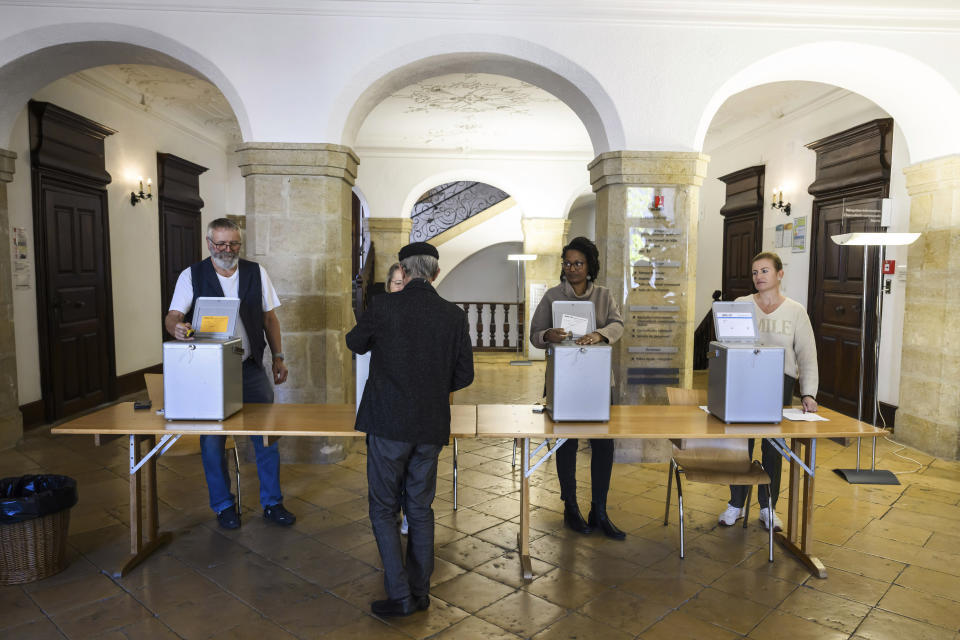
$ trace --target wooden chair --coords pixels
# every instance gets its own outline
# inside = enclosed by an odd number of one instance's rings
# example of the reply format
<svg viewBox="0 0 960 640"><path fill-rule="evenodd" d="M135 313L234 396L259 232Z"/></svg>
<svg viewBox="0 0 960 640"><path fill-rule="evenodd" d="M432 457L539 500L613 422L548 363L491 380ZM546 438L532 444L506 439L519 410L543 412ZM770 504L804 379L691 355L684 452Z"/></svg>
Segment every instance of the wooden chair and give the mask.
<svg viewBox="0 0 960 640"><path fill-rule="evenodd" d="M161 410L164 404L163 374L144 374L148 395L152 405L152 410ZM172 447L166 451L164 455L182 456L200 454L200 435L182 435ZM229 436L225 443L225 449L232 449L234 454L236 482L236 504L239 519L241 510L240 464L237 441L234 436Z"/></svg>
<svg viewBox="0 0 960 640"><path fill-rule="evenodd" d="M747 440L743 438L696 439L673 440L673 452L668 471L664 525L668 526L672 483L675 476L677 486L680 535L680 557L684 558L684 528L681 474L685 474L690 482L697 482L726 485L748 485L743 528L747 527L753 485L770 485L770 478L760 463L751 459ZM667 387L668 398L670 405L685 405L702 406L706 404L706 391ZM773 562L773 527L769 529L769 561ZM772 514L772 500L768 492L768 506Z"/></svg>

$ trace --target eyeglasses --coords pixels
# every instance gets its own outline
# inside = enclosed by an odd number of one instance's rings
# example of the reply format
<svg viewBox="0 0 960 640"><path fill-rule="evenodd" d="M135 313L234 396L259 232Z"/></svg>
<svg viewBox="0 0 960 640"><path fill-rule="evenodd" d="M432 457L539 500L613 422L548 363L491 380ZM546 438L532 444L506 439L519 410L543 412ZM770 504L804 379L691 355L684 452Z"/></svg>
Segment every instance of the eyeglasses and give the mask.
<svg viewBox="0 0 960 640"><path fill-rule="evenodd" d="M222 251L229 247L233 251L237 251L242 245L242 243L237 241L229 242L213 242L211 239L210 243L219 251Z"/></svg>
<svg viewBox="0 0 960 640"><path fill-rule="evenodd" d="M581 261L572 262L566 261L562 261L562 267L565 269L576 269L578 270L584 268L586 265L586 263Z"/></svg>

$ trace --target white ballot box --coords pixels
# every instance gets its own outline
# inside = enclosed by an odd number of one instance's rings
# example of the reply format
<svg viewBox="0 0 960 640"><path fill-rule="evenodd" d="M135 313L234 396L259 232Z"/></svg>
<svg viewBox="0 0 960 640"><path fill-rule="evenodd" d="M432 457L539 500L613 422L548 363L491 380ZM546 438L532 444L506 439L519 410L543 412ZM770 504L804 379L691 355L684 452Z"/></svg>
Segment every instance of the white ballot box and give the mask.
<svg viewBox="0 0 960 640"><path fill-rule="evenodd" d="M222 420L242 409L243 384L242 379L242 364L244 356L240 337L233 337L239 306L239 298L198 298L192 325L197 331L192 341L170 341L163 343L164 414L167 420Z"/></svg>
<svg viewBox="0 0 960 640"><path fill-rule="evenodd" d="M546 383L547 409L554 421L609 421L610 412L612 349L609 344L577 345L573 340L596 330L595 310L592 301L554 301L552 307L553 327L565 329L573 338L558 344L550 344L546 351Z"/></svg>
<svg viewBox="0 0 960 640"><path fill-rule="evenodd" d="M609 421L611 392L611 367L612 347L606 344L598 345L576 345L572 341L548 346L546 353L546 363L547 409L554 421Z"/></svg>
<svg viewBox="0 0 960 640"><path fill-rule="evenodd" d="M708 355L709 363L708 410L723 422L761 422L778 423L782 420L784 367L784 348L764 346L757 343L757 328L753 302L715 302L713 306L714 324L718 340L710 343Z"/></svg>

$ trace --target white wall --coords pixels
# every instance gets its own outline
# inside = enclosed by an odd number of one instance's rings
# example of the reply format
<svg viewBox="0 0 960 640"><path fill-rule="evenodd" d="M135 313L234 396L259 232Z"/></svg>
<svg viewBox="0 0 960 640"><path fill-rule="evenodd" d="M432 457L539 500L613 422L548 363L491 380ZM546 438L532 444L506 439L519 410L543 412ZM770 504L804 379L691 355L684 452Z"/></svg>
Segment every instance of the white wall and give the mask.
<svg viewBox="0 0 960 640"><path fill-rule="evenodd" d="M705 152L711 156L707 176L701 189L696 294L696 318L702 318L710 308L712 291L721 288L723 219L719 212L725 200L725 185L717 177L751 166L766 165L765 180L763 234L763 249L778 252L784 263L783 293L806 306L810 258L809 237L804 253L793 253L790 248L775 249L773 234L776 226L805 215L810 226L813 197L806 190L815 178L815 153L804 146L809 143L873 119L889 117L884 111L868 100L855 94L847 94L838 100L797 117L787 116L772 126L764 127L733 142L711 149L709 135L705 144ZM895 281L892 293L886 296L881 344L879 395L881 401L897 405L899 398L899 374L904 305L904 283ZM909 203L902 170L910 164L906 143L898 126L894 129L890 193L894 203L894 220L891 231L907 231L909 219ZM793 205L790 218L770 208L771 190L776 185L786 186L784 197ZM893 246L887 256L897 260L897 266L906 265L907 251Z"/></svg>
<svg viewBox="0 0 960 640"><path fill-rule="evenodd" d="M437 287L438 293L445 299L456 302L517 302L517 272L516 263L506 260L509 254L522 253L523 247L522 242L504 242L483 248L465 259L448 273L446 277Z"/></svg>
<svg viewBox="0 0 960 640"><path fill-rule="evenodd" d="M434 242L440 255L439 264L441 271L436 282L437 286L444 282L449 275L453 273L460 264L483 249L505 242L522 242L523 236L521 225L522 212L520 207L513 206L492 218L477 225L441 244ZM470 298L470 300L486 301L480 298Z"/></svg>
<svg viewBox="0 0 960 640"><path fill-rule="evenodd" d="M200 177L200 192L205 204L202 213L203 226L215 217L244 212L243 178L226 149L171 125L134 105L108 95L68 77L57 81L36 93L33 99L52 103L116 130L105 142L106 169L113 179L107 188L109 219L117 376L157 364L161 361L161 316L159 257L159 227L156 198L131 206L129 199L137 174L152 178L156 195L156 152L171 153L208 168ZM14 290L14 314L20 405L41 399L37 321L35 265L30 290ZM35 257L27 112L25 106L17 119L11 141L11 149L18 154L14 180L8 187L10 226L27 228L30 256Z"/></svg>
<svg viewBox="0 0 960 640"><path fill-rule="evenodd" d="M571 210L568 216L570 223L567 235L568 239L571 239L580 236L586 237L592 240L596 241L596 197L591 197L584 202L581 202Z"/></svg>

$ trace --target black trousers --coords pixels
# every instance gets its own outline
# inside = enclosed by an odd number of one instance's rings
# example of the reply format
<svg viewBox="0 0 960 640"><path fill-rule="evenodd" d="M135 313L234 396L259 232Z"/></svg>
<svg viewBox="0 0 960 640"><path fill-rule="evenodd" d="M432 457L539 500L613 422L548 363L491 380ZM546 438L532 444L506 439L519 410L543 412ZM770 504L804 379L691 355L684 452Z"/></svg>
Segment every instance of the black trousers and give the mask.
<svg viewBox="0 0 960 640"><path fill-rule="evenodd" d="M772 504L775 509L780 490L783 458L766 439L763 438L761 448L761 462L764 469L770 477L771 481L768 489L765 485L761 485L758 490L759 505L763 508L767 507L768 495L772 494ZM734 507L740 508L744 507L749 487L745 485L730 485L730 499L729 504ZM794 386L797 379L784 374L783 406L792 404ZM755 440L749 438L748 447L752 459L754 451Z"/></svg>
<svg viewBox="0 0 960 640"><path fill-rule="evenodd" d="M367 463L369 514L385 573L384 581L387 598L394 599L426 595L429 591L430 579L434 566L434 515L432 504L435 496L438 459L442 447L438 445L405 443L367 434ZM407 517L409 527L405 563L403 555L399 530L395 515L401 506Z"/></svg>
<svg viewBox="0 0 960 640"><path fill-rule="evenodd" d="M609 489L614 455L614 439L590 439L592 453L591 466L592 502L601 505L605 506ZM576 499L576 456L578 449L578 439L568 439L557 451L555 455L557 472L561 488L561 497L564 501Z"/></svg>

